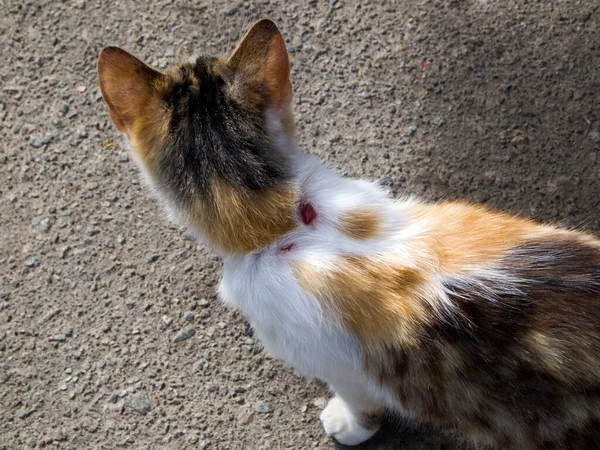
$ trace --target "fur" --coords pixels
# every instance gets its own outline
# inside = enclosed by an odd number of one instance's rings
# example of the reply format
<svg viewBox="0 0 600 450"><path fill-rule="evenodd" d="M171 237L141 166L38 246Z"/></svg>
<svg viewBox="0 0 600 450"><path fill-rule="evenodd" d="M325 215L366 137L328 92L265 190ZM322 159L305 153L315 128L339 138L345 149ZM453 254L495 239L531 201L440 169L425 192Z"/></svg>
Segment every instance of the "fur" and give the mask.
<svg viewBox="0 0 600 450"><path fill-rule="evenodd" d="M123 51L111 47L102 53L99 63L100 84L112 118L119 130L126 132L141 169L173 219L213 246L225 259L219 293L225 304L242 312L251 321L266 349L307 375L325 380L336 394L320 417L326 432L342 443L355 446L375 434L385 407L447 429L458 430L471 440L507 449L600 449L600 241L588 234L560 229L459 202L427 204L414 199L393 200L375 183L341 178L315 158L299 151L294 142L288 60L283 39L273 23L264 19L250 29L229 59L201 57L160 74Z"/></svg>

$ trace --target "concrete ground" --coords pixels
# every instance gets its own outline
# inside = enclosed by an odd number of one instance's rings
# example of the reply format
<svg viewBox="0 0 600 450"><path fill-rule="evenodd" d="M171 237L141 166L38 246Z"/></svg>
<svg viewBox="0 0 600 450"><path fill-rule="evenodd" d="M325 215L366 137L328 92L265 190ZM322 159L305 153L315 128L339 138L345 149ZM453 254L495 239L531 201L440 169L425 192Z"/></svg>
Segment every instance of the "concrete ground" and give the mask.
<svg viewBox="0 0 600 450"><path fill-rule="evenodd" d="M299 142L306 151L315 153L343 175L379 180L398 195L418 195L430 200L462 198L525 216L600 231L600 6L596 0L516 1L512 0L314 1L201 1L0 0L0 357L0 449L58 448L209 449L336 449L323 432L317 418L328 394L317 382L306 380L264 352L238 313L224 310L214 296L221 262L169 225L139 181L138 174L109 118L97 86L95 62L103 46L119 45L161 69L194 53L225 53L232 49L239 36L256 18L271 17L284 33L290 51ZM364 449L460 449L460 441L453 436L392 420ZM180 343L173 338L192 327L196 334Z"/></svg>

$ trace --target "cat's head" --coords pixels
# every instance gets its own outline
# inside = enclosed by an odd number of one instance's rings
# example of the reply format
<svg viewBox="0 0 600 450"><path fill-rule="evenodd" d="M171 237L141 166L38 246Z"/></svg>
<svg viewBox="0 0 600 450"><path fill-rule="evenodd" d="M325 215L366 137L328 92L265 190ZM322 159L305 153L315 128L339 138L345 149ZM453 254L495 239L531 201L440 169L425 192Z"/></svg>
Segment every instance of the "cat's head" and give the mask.
<svg viewBox="0 0 600 450"><path fill-rule="evenodd" d="M287 145L294 131L291 103L292 97L288 56L283 38L275 25L270 20L260 20L249 30L228 58L202 57L173 67L165 73L158 72L123 50L113 47L105 48L99 56L98 69L101 90L112 120L119 131L125 132L136 160L173 218L181 224L189 227L226 253L245 253L264 246L294 228L295 191L293 185Z"/></svg>

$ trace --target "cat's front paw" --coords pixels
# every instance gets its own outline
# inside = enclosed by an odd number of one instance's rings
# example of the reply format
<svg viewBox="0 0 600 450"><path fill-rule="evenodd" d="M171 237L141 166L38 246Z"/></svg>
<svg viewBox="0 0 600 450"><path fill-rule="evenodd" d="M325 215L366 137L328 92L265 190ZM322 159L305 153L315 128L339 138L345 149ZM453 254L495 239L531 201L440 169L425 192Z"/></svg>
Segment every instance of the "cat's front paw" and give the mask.
<svg viewBox="0 0 600 450"><path fill-rule="evenodd" d="M340 397L336 396L329 401L327 406L320 415L320 419L327 435L334 438L339 443L350 446L357 445L371 438L378 430L378 425L371 429L366 428L359 424L356 418L348 408Z"/></svg>

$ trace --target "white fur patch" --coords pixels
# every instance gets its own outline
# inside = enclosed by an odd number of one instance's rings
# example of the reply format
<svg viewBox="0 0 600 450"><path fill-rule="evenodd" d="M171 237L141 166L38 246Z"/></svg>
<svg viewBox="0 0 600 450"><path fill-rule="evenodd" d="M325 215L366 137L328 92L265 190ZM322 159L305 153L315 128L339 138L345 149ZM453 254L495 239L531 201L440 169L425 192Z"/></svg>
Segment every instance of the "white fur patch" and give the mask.
<svg viewBox="0 0 600 450"><path fill-rule="evenodd" d="M364 442L372 437L377 431L377 429L371 430L364 428L358 423L350 410L339 396L336 396L329 401L327 406L320 415L320 419L327 435L332 437L341 444L351 446L357 445Z"/></svg>

